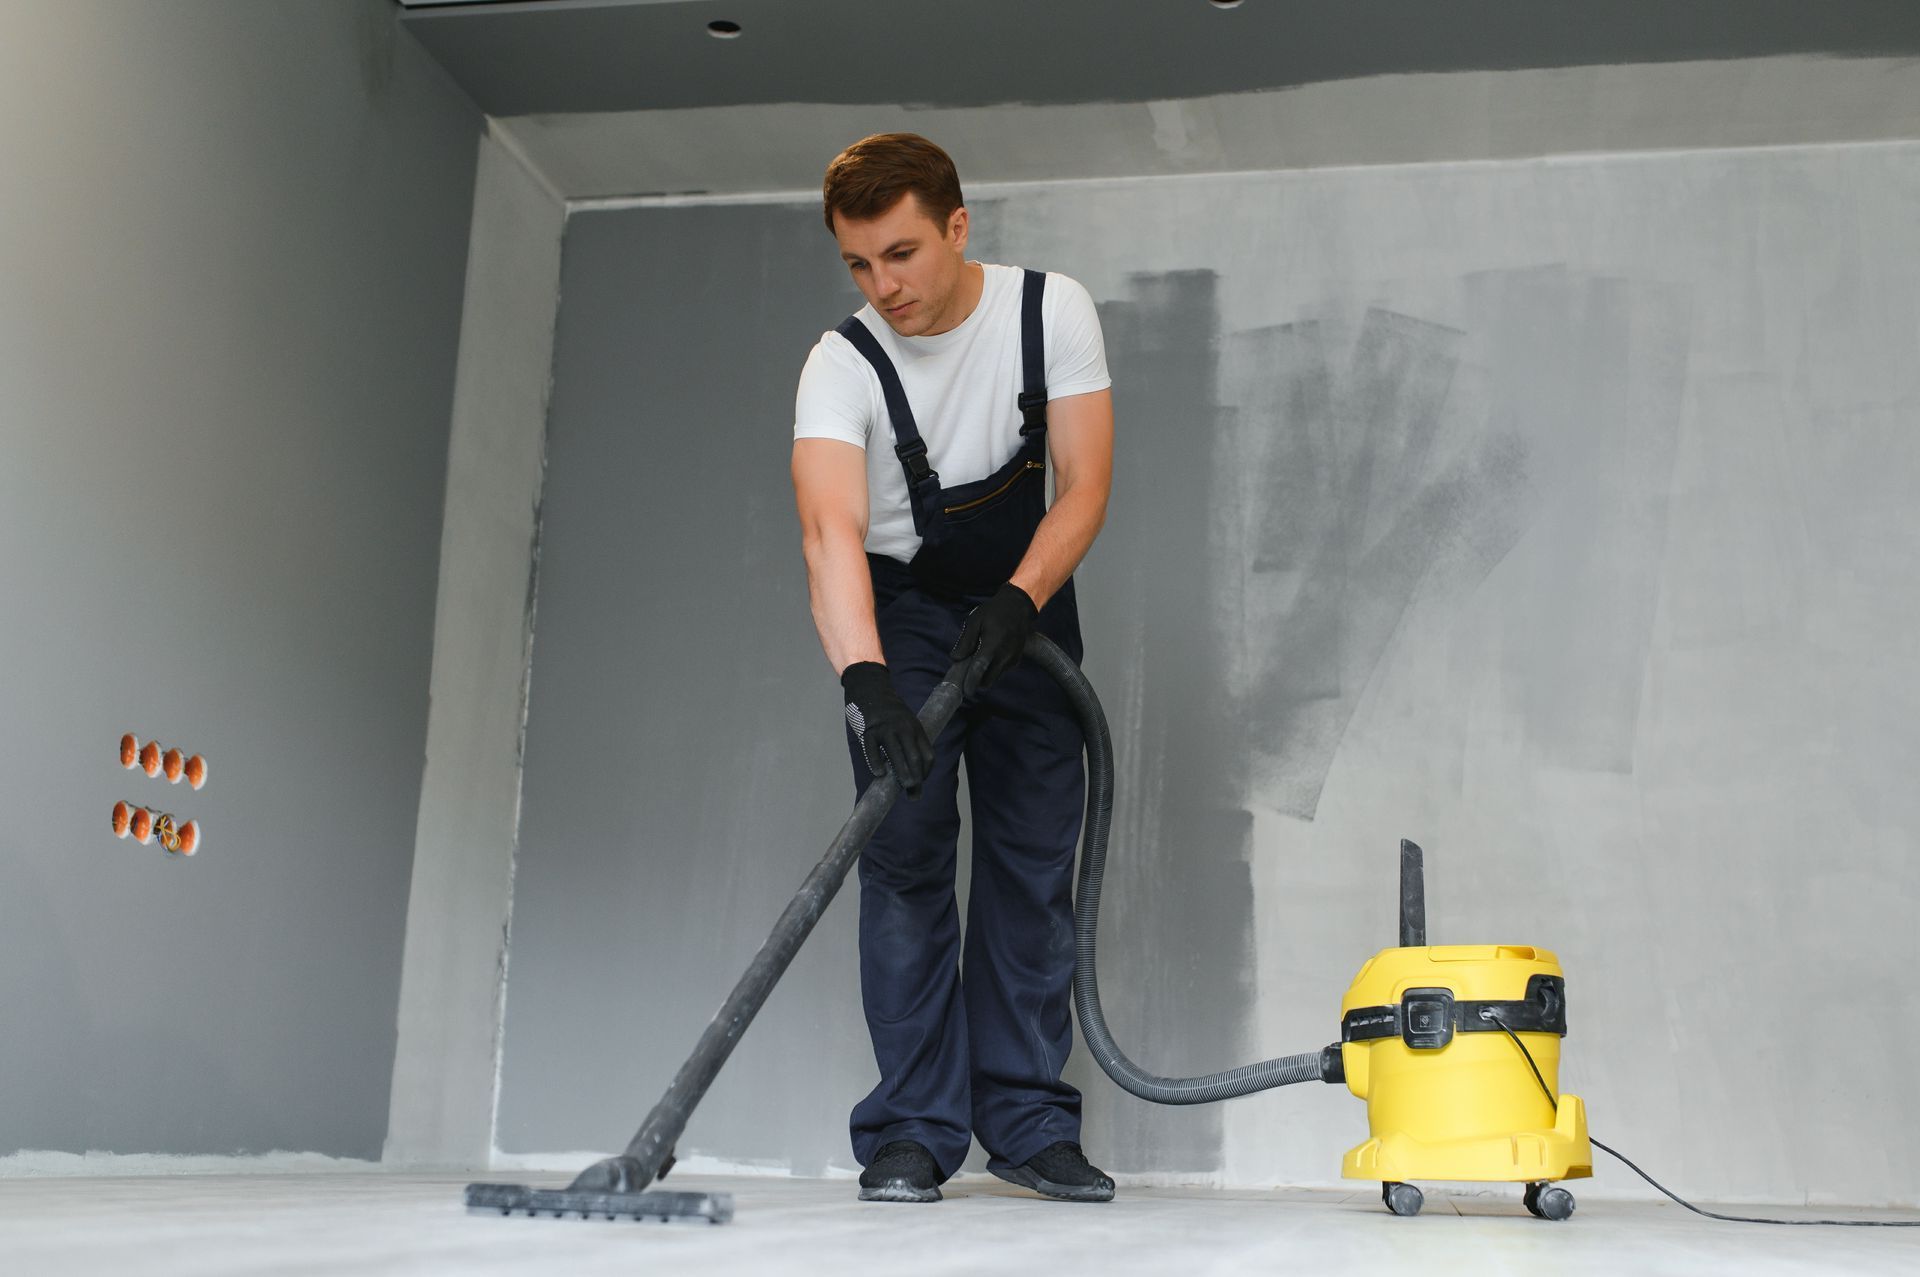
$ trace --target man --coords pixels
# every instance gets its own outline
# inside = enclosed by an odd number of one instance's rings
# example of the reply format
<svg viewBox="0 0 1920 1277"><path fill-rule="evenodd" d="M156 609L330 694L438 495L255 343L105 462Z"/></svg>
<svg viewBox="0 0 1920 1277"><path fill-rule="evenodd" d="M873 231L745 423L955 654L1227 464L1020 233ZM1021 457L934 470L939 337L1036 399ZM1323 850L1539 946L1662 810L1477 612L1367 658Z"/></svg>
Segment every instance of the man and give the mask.
<svg viewBox="0 0 1920 1277"><path fill-rule="evenodd" d="M1110 1201L1114 1184L1080 1150L1080 1094L1059 1077L1071 1044L1071 875L1085 799L1081 732L1061 691L1020 652L1036 629L1079 660L1081 648L1071 575L1102 526L1110 486L1113 408L1100 330L1091 297L1072 279L967 260L968 216L950 157L914 134L880 134L855 143L829 164L823 188L825 220L867 305L814 346L799 382L792 468L815 626L844 691L857 789L890 770L912 801L897 802L861 856L860 957L863 1004L882 1079L851 1114L862 1200L934 1202L978 1136L998 1177L1064 1200ZM973 872L963 955L954 892L958 769L964 758L972 801ZM955 660L966 659L965 703L936 741L928 741L915 712Z"/></svg>

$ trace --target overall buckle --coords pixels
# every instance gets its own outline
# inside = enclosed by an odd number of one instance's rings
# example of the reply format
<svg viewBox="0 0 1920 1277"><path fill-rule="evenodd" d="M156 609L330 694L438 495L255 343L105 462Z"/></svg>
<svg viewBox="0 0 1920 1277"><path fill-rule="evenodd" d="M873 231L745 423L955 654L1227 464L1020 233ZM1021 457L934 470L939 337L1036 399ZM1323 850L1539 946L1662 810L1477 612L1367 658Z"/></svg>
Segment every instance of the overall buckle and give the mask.
<svg viewBox="0 0 1920 1277"><path fill-rule="evenodd" d="M1047 393L1043 390L1023 392L1018 396L1017 403L1023 418L1021 432L1022 436L1047 428L1046 414Z"/></svg>
<svg viewBox="0 0 1920 1277"><path fill-rule="evenodd" d="M917 438L907 444L897 445L896 455L905 468L912 483L917 485L931 479L937 480L938 476L927 460L927 448L923 439Z"/></svg>

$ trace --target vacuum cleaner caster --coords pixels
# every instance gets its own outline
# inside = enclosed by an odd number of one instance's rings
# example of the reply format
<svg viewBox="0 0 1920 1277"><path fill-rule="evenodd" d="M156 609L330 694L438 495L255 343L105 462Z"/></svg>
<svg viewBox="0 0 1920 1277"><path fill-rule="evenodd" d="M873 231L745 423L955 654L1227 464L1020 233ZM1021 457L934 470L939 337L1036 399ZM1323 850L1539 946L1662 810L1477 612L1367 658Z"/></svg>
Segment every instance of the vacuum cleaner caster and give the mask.
<svg viewBox="0 0 1920 1277"><path fill-rule="evenodd" d="M1411 1183L1388 1181L1382 1183L1382 1199L1389 1210L1397 1216L1410 1217L1418 1215L1424 1203L1422 1191Z"/></svg>
<svg viewBox="0 0 1920 1277"><path fill-rule="evenodd" d="M1539 1218L1556 1221L1564 1220L1570 1217L1575 1207L1574 1197L1568 1190L1544 1181L1529 1184L1525 1191L1524 1203L1529 1212Z"/></svg>

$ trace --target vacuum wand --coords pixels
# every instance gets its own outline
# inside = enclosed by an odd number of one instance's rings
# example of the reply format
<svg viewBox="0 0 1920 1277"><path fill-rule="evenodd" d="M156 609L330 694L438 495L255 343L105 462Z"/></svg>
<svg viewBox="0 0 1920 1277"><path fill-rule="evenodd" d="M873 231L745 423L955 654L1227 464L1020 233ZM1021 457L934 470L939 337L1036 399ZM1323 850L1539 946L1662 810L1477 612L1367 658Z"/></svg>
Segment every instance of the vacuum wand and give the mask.
<svg viewBox="0 0 1920 1277"><path fill-rule="evenodd" d="M624 1152L589 1166L564 1190L536 1190L521 1185L469 1184L467 1207L484 1210L620 1215L669 1218L679 1215L703 1216L716 1223L732 1216L731 1198L724 1194L645 1192L672 1168L674 1147L693 1111L844 882L845 877L900 793L898 781L889 771L868 786L842 829L781 915L774 928ZM917 715L930 740L937 738L961 704L964 662L955 665L931 694Z"/></svg>

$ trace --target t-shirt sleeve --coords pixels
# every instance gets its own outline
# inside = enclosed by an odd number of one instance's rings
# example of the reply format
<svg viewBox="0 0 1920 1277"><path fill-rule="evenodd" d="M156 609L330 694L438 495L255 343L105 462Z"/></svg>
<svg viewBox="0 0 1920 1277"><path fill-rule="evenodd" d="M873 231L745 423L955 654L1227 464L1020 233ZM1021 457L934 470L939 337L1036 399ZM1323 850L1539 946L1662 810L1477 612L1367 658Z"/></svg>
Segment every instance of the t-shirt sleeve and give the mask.
<svg viewBox="0 0 1920 1277"><path fill-rule="evenodd" d="M1058 274L1049 274L1043 301L1048 392L1050 400L1107 389L1112 386L1104 351L1103 337L1095 304L1085 287L1072 278Z"/></svg>
<svg viewBox="0 0 1920 1277"><path fill-rule="evenodd" d="M840 440L865 449L873 417L872 396L861 355L838 334L825 334L813 348L803 368L796 395L794 439L823 438Z"/></svg>

